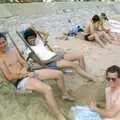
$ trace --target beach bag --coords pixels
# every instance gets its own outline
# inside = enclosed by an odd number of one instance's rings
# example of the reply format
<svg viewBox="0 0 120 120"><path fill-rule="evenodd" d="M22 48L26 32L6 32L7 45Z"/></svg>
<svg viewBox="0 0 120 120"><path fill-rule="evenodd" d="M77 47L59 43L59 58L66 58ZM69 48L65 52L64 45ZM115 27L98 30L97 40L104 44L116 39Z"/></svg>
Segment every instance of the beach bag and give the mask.
<svg viewBox="0 0 120 120"><path fill-rule="evenodd" d="M78 32L83 32L83 29L78 25L72 25L70 28L68 35L71 36L77 35Z"/></svg>
<svg viewBox="0 0 120 120"><path fill-rule="evenodd" d="M78 105L73 107L72 106L71 110L73 114L73 118L75 118L72 120L102 120L98 113L89 109L90 108L86 106L82 106Z"/></svg>

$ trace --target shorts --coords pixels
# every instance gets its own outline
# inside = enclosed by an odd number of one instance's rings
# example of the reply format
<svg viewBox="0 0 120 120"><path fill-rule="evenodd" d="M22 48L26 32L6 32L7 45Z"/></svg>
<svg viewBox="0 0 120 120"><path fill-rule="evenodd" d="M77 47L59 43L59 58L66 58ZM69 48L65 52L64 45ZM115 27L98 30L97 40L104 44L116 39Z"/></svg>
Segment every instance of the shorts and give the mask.
<svg viewBox="0 0 120 120"><path fill-rule="evenodd" d="M90 41L88 37L92 34L88 34L84 36L84 38L86 41Z"/></svg>
<svg viewBox="0 0 120 120"><path fill-rule="evenodd" d="M25 77L27 78L22 78L15 80L17 81L12 81L12 84L16 87L18 91L24 91L26 87L28 81L30 77Z"/></svg>
<svg viewBox="0 0 120 120"><path fill-rule="evenodd" d="M56 61L52 61L54 62L51 62L47 64L48 68L55 69L57 68L57 64Z"/></svg>
<svg viewBox="0 0 120 120"><path fill-rule="evenodd" d="M77 33L73 33L69 32L68 35L68 36L72 36L72 37L77 35Z"/></svg>
<svg viewBox="0 0 120 120"><path fill-rule="evenodd" d="M55 69L57 69L57 65L56 61L52 61L54 62L51 62L47 64L48 68ZM64 52L60 52L56 54L59 56L64 57Z"/></svg>

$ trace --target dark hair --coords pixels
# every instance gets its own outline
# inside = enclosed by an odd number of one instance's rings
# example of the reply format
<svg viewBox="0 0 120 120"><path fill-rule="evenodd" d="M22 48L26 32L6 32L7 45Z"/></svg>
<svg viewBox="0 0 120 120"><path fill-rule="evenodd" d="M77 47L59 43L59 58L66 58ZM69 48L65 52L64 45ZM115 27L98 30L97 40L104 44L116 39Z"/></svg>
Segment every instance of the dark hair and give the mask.
<svg viewBox="0 0 120 120"><path fill-rule="evenodd" d="M101 13L101 16L104 17L105 20L108 20L108 18L106 14L105 13Z"/></svg>
<svg viewBox="0 0 120 120"><path fill-rule="evenodd" d="M120 76L120 67L116 65L111 65L113 66L108 67L106 71L106 77L108 73L108 72L113 73L117 72L119 78Z"/></svg>
<svg viewBox="0 0 120 120"><path fill-rule="evenodd" d="M26 30L25 30L24 34L24 38L27 42L28 38L28 37L32 36L37 37L37 35L33 29L29 28Z"/></svg>
<svg viewBox="0 0 120 120"><path fill-rule="evenodd" d="M5 41L7 41L7 40L6 36L2 33L0 31L0 38L4 38Z"/></svg>
<svg viewBox="0 0 120 120"><path fill-rule="evenodd" d="M92 20L95 24L97 21L100 21L100 17L98 15L94 15L92 18Z"/></svg>

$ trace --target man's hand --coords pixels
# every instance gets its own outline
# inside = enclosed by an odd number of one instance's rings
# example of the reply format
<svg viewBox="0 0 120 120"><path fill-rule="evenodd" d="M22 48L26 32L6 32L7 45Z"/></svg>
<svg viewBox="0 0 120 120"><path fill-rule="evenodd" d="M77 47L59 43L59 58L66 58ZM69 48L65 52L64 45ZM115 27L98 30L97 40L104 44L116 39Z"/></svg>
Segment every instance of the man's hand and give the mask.
<svg viewBox="0 0 120 120"><path fill-rule="evenodd" d="M29 77L35 77L36 75L36 73L34 72L28 72L27 75Z"/></svg>
<svg viewBox="0 0 120 120"><path fill-rule="evenodd" d="M23 68L19 73L20 76L26 76L28 73L26 68Z"/></svg>
<svg viewBox="0 0 120 120"><path fill-rule="evenodd" d="M95 110L97 103L96 105L96 101L90 101L89 104L90 109Z"/></svg>

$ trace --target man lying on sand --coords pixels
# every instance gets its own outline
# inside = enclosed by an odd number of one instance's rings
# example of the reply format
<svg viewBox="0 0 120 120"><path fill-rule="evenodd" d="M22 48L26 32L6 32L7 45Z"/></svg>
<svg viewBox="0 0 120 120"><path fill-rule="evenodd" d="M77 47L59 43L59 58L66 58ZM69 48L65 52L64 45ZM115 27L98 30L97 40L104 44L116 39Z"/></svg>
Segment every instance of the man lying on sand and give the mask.
<svg viewBox="0 0 120 120"><path fill-rule="evenodd" d="M31 90L39 92L43 95L48 105L52 110L56 116L57 120L65 120L65 119L60 110L55 100L53 92L51 87L46 84L45 84L39 80L55 79L57 84L58 88L60 88L62 92L62 99L74 100L74 98L69 95L65 88L64 83L64 78L62 72L58 70L46 69L42 69L32 72L28 72L27 69L27 65L26 61L22 60L24 59L20 57L18 53L15 49L8 48L7 44L7 40L5 36L1 33L0 34L0 70L3 74L6 79L12 83L15 87L21 91L26 90Z"/></svg>
<svg viewBox="0 0 120 120"><path fill-rule="evenodd" d="M94 110L100 114L104 119L105 120L120 120L120 67L119 67L115 65L114 65L110 67L106 70L106 81L108 84L108 86L105 91L106 99L106 105L105 109L98 109L100 108L96 107L96 103L95 101L91 101L89 104L89 107L93 110Z"/></svg>
<svg viewBox="0 0 120 120"><path fill-rule="evenodd" d="M92 18L92 20L91 20L86 24L85 28L84 32L85 30L85 37L84 35L85 40L90 41L94 41L94 40L99 43L100 46L103 47L104 47L106 42L112 43L111 42L110 37L105 33L107 32L101 31L99 30L100 22L100 17L98 15L94 15Z"/></svg>
<svg viewBox="0 0 120 120"><path fill-rule="evenodd" d="M36 54L40 59L41 63L45 64L50 68L60 68L58 69L64 68L68 69L69 68L74 70L80 75L81 75L86 78L90 80L90 81L94 81L94 80L89 74L85 72L85 65L83 53L79 52L81 51L74 53L76 52L69 52L67 53L59 51L60 52L53 52L48 49L47 48L44 44L40 37L38 35L32 28L28 28L24 33L24 37L27 42L31 47ZM78 61L79 65L76 64L72 62L77 61ZM38 43L40 44L36 44L36 42Z"/></svg>

